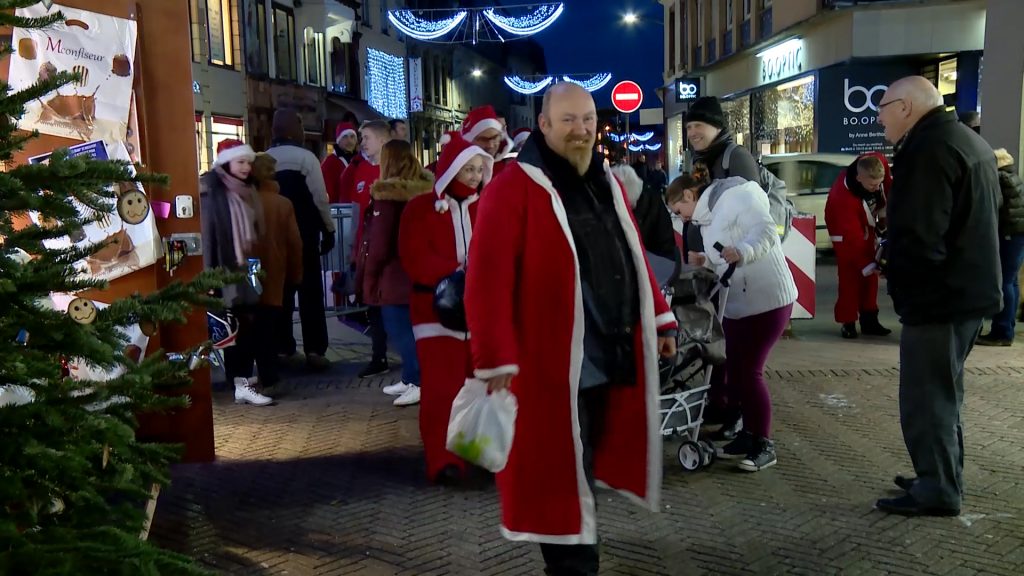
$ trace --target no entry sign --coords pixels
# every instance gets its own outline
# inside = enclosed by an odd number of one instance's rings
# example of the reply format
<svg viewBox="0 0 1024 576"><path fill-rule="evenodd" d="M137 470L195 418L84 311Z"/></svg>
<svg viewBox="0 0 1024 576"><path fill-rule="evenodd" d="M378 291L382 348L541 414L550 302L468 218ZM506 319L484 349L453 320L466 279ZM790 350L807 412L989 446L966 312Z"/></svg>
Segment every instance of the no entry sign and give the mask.
<svg viewBox="0 0 1024 576"><path fill-rule="evenodd" d="M634 112L641 107L643 100L643 95L639 85L632 81L625 80L618 83L613 89L611 95L613 105L619 112L629 114Z"/></svg>

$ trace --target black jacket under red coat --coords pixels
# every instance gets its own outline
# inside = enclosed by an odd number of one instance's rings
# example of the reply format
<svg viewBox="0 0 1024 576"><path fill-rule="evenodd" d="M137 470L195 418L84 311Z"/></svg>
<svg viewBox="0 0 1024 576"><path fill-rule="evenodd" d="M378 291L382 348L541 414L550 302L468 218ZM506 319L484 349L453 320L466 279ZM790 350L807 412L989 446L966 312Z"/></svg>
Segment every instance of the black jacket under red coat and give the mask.
<svg viewBox="0 0 1024 576"><path fill-rule="evenodd" d="M904 138L895 155L893 165L893 190L889 197L889 264L887 272L889 291L902 322L911 325L943 323L988 317L1000 311L1002 302L998 237L998 208L1001 196L994 152L980 136L959 122L955 114L939 107L924 116Z"/></svg>

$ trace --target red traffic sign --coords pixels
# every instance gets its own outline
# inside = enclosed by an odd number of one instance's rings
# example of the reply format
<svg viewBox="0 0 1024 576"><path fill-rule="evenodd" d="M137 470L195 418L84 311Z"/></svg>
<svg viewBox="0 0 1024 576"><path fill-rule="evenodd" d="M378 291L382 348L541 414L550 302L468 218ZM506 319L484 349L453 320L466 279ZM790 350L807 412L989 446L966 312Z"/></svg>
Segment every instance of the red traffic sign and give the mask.
<svg viewBox="0 0 1024 576"><path fill-rule="evenodd" d="M612 91L611 96L613 105L619 112L628 114L636 111L641 107L643 100L643 94L641 89L638 84L632 81L626 80L616 84Z"/></svg>

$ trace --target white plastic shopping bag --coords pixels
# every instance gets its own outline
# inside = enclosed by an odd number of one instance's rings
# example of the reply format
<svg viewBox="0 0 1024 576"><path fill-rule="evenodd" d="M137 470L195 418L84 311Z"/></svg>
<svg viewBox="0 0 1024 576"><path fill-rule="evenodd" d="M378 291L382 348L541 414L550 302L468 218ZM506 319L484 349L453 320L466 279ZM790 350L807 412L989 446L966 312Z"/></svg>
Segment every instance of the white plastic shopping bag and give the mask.
<svg viewBox="0 0 1024 576"><path fill-rule="evenodd" d="M453 403L449 422L446 447L450 451L466 460L493 472L500 472L507 463L513 440L518 407L516 398L509 390L503 390L488 394L487 383L477 379L467 379Z"/></svg>

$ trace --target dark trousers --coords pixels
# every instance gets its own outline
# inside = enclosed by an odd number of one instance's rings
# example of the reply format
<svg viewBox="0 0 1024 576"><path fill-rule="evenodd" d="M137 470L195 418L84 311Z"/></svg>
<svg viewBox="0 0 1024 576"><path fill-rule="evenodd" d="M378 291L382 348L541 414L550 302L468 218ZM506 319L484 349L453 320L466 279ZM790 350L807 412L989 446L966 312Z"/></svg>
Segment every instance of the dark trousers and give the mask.
<svg viewBox="0 0 1024 576"><path fill-rule="evenodd" d="M278 352L289 356L295 353L297 346L294 338L292 321L295 307L295 297L297 292L299 303L299 313L301 321L304 353L309 354L325 355L328 344L322 269L320 258L316 252L303 251L303 279L299 286L286 286L281 316L279 320L279 328L275 331L280 337Z"/></svg>
<svg viewBox="0 0 1024 576"><path fill-rule="evenodd" d="M1003 306L1000 312L993 318L991 326L991 335L996 338L1010 340L1014 339L1017 316L1017 311L1021 295L1018 275L1024 261L1024 234L1000 238L1000 256L1002 271Z"/></svg>
<svg viewBox="0 0 1024 576"><path fill-rule="evenodd" d="M726 344L726 379L729 391L729 398L740 405L743 418L743 428L760 438L770 438L772 411L770 392L764 379L764 370L771 351L783 334L791 315L793 305L791 304L767 312L738 319L726 318L723 322Z"/></svg>
<svg viewBox="0 0 1024 576"><path fill-rule="evenodd" d="M981 318L951 323L913 326L905 325L901 334L900 357L901 366L899 392L901 425L906 445L918 479L909 493L922 505L959 509L963 492L963 433L961 417L963 398L964 364L982 327Z"/></svg>
<svg viewBox="0 0 1024 576"><path fill-rule="evenodd" d="M233 308L232 312L238 321L238 332L235 345L224 349L225 372L228 384L233 384L235 378L252 378L254 362L258 368L262 385L272 385L278 378L276 363L276 352L273 345L273 340L267 337L276 327L278 308L259 305Z"/></svg>
<svg viewBox="0 0 1024 576"><path fill-rule="evenodd" d="M388 336L386 331L381 308L380 306L367 306L368 331L372 342L372 359L382 361L386 360L387 352L387 344Z"/></svg>
<svg viewBox="0 0 1024 576"><path fill-rule="evenodd" d="M583 451L583 466L592 493L595 487L593 465L593 449L600 440L604 414L607 406L607 386L579 390L578 413ZM551 576L597 576L599 568L599 548L597 544L568 545L540 544L541 550L546 566L546 575Z"/></svg>

